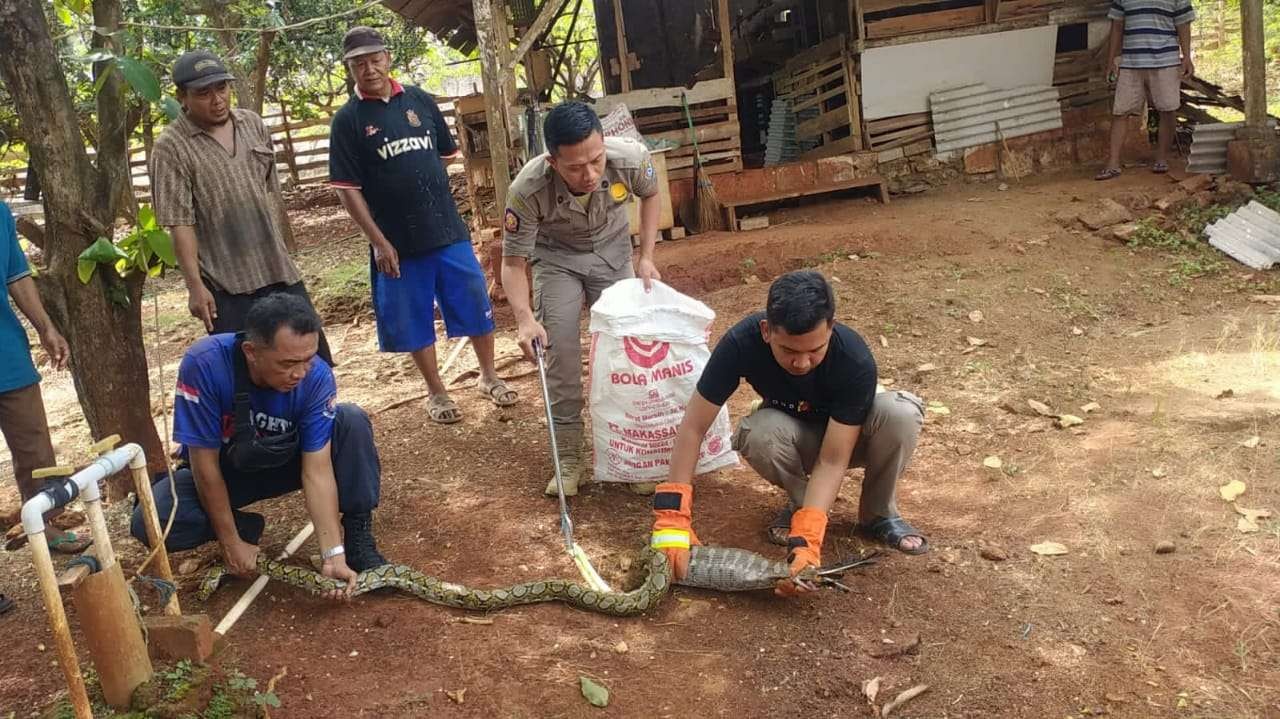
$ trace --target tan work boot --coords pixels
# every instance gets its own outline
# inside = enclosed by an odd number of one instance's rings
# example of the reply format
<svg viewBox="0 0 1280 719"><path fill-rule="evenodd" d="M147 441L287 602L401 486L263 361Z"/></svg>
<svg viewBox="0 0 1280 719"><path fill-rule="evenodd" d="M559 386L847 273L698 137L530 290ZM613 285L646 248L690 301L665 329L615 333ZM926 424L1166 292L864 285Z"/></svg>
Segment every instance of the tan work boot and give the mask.
<svg viewBox="0 0 1280 719"><path fill-rule="evenodd" d="M585 475L586 470L579 454L575 452L565 452L560 459L564 493L566 497L577 495L580 484L589 480ZM558 491L555 473L553 468L549 481L544 491L546 495L554 497L558 495Z"/></svg>

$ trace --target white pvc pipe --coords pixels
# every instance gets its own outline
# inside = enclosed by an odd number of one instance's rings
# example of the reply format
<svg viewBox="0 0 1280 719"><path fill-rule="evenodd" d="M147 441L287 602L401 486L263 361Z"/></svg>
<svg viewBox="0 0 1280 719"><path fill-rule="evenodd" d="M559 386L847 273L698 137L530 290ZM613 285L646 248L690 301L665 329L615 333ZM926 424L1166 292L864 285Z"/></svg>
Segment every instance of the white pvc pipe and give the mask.
<svg viewBox="0 0 1280 719"><path fill-rule="evenodd" d="M269 581L269 576L261 575L253 583L226 615L213 631L220 636L224 636L232 627L250 606ZM314 526L313 522L308 522L288 544L276 561L283 561L295 553L314 531Z"/></svg>
<svg viewBox="0 0 1280 719"><path fill-rule="evenodd" d="M101 495L98 483L130 466L135 457L142 455L142 448L134 443L130 443L103 454L85 468L62 481L75 485L77 495L86 503L100 501ZM35 535L43 533L45 529L43 514L56 507L53 499L42 491L22 506L21 517L25 533L29 539Z"/></svg>

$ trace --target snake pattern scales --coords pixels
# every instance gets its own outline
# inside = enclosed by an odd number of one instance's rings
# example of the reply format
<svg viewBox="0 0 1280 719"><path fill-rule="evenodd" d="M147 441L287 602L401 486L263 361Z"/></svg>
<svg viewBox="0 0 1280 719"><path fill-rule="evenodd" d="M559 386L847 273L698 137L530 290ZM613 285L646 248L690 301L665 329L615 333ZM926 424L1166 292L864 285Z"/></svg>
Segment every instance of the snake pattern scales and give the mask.
<svg viewBox="0 0 1280 719"><path fill-rule="evenodd" d="M666 555L646 547L639 556L645 570L644 579L638 587L630 591L597 592L581 582L553 579L532 581L495 589L475 589L427 575L404 565L389 564L359 573L353 596L384 588L396 589L431 603L467 610L492 611L527 604L558 601L583 610L618 616L638 615L657 607L673 584ZM681 585L720 591L743 591L772 588L777 581L789 576L787 563L772 561L751 551L735 548L696 546L691 549L689 570ZM316 595L341 588L343 584L304 567L285 564L265 558L260 553L257 568L262 575ZM198 596L202 601L208 599L228 574L223 566L215 566L202 581Z"/></svg>

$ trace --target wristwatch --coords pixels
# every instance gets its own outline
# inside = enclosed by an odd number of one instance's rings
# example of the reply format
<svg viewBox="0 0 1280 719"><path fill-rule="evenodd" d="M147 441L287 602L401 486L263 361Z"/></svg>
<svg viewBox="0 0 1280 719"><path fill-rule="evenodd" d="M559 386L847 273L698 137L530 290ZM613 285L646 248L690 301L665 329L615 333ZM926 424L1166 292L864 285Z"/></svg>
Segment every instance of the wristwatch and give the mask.
<svg viewBox="0 0 1280 719"><path fill-rule="evenodd" d="M321 552L322 560L328 560L340 555L345 554L345 548L341 543Z"/></svg>

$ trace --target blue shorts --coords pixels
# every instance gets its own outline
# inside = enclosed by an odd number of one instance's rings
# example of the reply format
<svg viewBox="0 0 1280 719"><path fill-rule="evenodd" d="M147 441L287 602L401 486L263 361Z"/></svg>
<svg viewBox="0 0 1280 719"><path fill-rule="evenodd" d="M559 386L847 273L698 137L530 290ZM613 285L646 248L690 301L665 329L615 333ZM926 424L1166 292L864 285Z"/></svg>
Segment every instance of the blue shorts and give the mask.
<svg viewBox="0 0 1280 719"><path fill-rule="evenodd" d="M378 271L371 261L372 302L377 322L379 346L382 352L413 352L435 344L434 307L438 302L449 337L476 337L493 333L495 326L484 273L469 242L457 242L433 250L423 255L400 259L400 277L396 279Z"/></svg>

